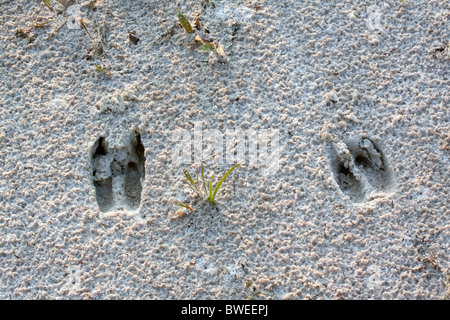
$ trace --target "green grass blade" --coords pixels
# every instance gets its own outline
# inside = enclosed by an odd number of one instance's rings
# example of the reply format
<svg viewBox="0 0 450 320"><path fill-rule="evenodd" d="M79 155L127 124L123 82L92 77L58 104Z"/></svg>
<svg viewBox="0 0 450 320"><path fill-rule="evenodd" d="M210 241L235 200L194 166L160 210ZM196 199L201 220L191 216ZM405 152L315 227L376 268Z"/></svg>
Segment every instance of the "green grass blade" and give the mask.
<svg viewBox="0 0 450 320"><path fill-rule="evenodd" d="M178 201L171 201L171 203L177 205L178 206L185 207L185 209L187 205L185 205L185 204Z"/></svg>
<svg viewBox="0 0 450 320"><path fill-rule="evenodd" d="M170 201L174 204L182 207L192 211L195 211L195 209L188 205L176 200L177 201Z"/></svg>
<svg viewBox="0 0 450 320"><path fill-rule="evenodd" d="M186 19L176 7L175 9L177 12L178 18L182 26L187 33L194 33L194 32L190 23L187 18Z"/></svg>
<svg viewBox="0 0 450 320"><path fill-rule="evenodd" d="M189 187L195 192L199 194L199 189L197 185L195 183L188 171L183 168L182 169L182 170L187 180Z"/></svg>
<svg viewBox="0 0 450 320"><path fill-rule="evenodd" d="M209 197L208 197L210 202L212 203L214 202L214 198L212 196L212 187L213 179L214 175L212 175L209 186Z"/></svg>
<svg viewBox="0 0 450 320"><path fill-rule="evenodd" d="M215 47L212 43L208 43L206 44L205 44L201 46L197 49L197 51L202 52L209 52L214 50L215 48Z"/></svg>
<svg viewBox="0 0 450 320"><path fill-rule="evenodd" d="M191 184L195 185L194 181L188 171L189 170L187 170L183 168L182 169L187 179Z"/></svg>
<svg viewBox="0 0 450 320"><path fill-rule="evenodd" d="M216 186L213 194L211 199L211 194L210 197L210 201L213 202L214 202L215 197L221 185L229 174L237 167L241 164L239 163L238 163L229 170L220 180ZM210 187L211 189L211 186ZM211 193L211 190L210 191Z"/></svg>
<svg viewBox="0 0 450 320"><path fill-rule="evenodd" d="M54 11L54 9L52 8L49 0L43 0L44 3L50 11Z"/></svg>

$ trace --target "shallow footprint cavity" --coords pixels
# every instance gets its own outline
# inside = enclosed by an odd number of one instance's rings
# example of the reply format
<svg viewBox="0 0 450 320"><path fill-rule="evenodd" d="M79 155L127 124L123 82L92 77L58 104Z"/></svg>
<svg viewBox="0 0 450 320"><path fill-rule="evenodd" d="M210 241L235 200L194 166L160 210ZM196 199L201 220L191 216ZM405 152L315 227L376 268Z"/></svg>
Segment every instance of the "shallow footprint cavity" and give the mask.
<svg viewBox="0 0 450 320"><path fill-rule="evenodd" d="M100 137L96 142L93 148L91 166L92 164L92 177L96 195L96 199L100 210L104 212L114 211L120 209L130 211L134 211L139 208L141 200L142 186L145 176L145 165L144 148L139 133L130 134L128 144L119 148L109 148L105 137Z"/></svg>
<svg viewBox="0 0 450 320"><path fill-rule="evenodd" d="M337 143L330 151L330 162L334 177L342 192L348 196L353 202L364 202L369 194L376 192L386 192L392 190L394 183L394 176L388 164L387 160L378 144L368 137L361 137L344 143L342 142Z"/></svg>
<svg viewBox="0 0 450 320"><path fill-rule="evenodd" d="M340 188L342 192L355 202L362 202L364 199L364 188L362 183L359 178L355 176L353 168L354 167L351 155L347 147L344 143L338 143L332 151L331 149L330 156L331 165L334 177Z"/></svg>
<svg viewBox="0 0 450 320"><path fill-rule="evenodd" d="M355 166L362 172L370 185L375 189L382 191L387 191L392 188L394 183L393 174L383 153L378 145L370 139L366 137L362 137L359 141L355 141L348 144L351 153L354 159Z"/></svg>

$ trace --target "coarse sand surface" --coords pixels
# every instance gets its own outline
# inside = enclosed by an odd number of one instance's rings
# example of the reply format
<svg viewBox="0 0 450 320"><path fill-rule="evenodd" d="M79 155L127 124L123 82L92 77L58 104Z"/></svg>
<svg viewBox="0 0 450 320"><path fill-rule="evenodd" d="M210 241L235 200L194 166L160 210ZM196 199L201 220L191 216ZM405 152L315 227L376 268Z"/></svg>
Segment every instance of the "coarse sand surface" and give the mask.
<svg viewBox="0 0 450 320"><path fill-rule="evenodd" d="M0 299L445 299L450 296L450 218L449 201L450 113L450 1L395 1L256 0L148 1L50 1L51 11L44 1L2 1L0 7ZM214 173L213 186L236 163L242 163L227 176L217 193L214 204L208 201L204 191ZM190 22L193 33L185 32L174 7ZM190 173L201 195L188 186L182 167ZM204 165L205 187L200 170L196 179L200 162Z"/></svg>

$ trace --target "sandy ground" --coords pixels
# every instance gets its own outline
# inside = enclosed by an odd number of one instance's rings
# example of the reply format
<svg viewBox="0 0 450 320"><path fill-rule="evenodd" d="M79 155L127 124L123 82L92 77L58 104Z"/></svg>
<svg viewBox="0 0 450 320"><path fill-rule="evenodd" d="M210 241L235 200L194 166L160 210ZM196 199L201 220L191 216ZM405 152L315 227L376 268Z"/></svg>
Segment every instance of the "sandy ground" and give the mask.
<svg viewBox="0 0 450 320"><path fill-rule="evenodd" d="M444 299L450 285L449 157L450 139L449 112L450 8L449 1L312 1L118 1L114 0L75 2L65 9L52 0L53 13L40 1L0 1L0 231L0 299ZM228 176L218 193L214 205L191 191L183 179L182 166L194 174L197 160L203 158L207 180L214 171L215 181L235 163L211 157L209 142L176 141L176 131L193 136L198 129L220 132L244 130L248 146L266 132L278 134L278 147L274 136L267 140L274 152L265 159L277 166L264 172L267 162L253 163L248 159ZM179 25L174 5L193 23L200 17L199 37L219 43L228 57L195 50L201 45ZM173 154L182 150L193 160L177 163ZM176 199L196 208L194 213L170 203ZM233 142L224 151L232 155ZM71 18L57 30L66 15ZM80 16L91 38L80 23Z"/></svg>

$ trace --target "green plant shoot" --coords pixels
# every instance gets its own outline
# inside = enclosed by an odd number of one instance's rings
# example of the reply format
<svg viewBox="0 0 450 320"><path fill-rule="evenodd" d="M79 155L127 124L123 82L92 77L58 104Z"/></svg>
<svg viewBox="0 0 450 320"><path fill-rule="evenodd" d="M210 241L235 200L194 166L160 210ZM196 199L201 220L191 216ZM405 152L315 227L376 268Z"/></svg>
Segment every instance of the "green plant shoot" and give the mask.
<svg viewBox="0 0 450 320"><path fill-rule="evenodd" d="M194 33L193 29L190 23L187 18L186 19L176 7L175 9L177 13L180 23L184 29L187 33Z"/></svg>
<svg viewBox="0 0 450 320"><path fill-rule="evenodd" d="M215 47L213 43L207 43L203 45L198 48L197 51L204 52L209 52L215 50Z"/></svg>
<svg viewBox="0 0 450 320"><path fill-rule="evenodd" d="M198 180L198 167L197 170L197 182L195 182L189 173L188 170L182 168L182 170L186 178L188 184L191 189L199 195L201 194L200 190L200 186Z"/></svg>
<svg viewBox="0 0 450 320"><path fill-rule="evenodd" d="M98 71L99 72L103 72L103 70L99 65L95 64L97 72Z"/></svg>
<svg viewBox="0 0 450 320"><path fill-rule="evenodd" d="M241 164L239 163L232 167L219 181L215 187L213 192L213 179L214 175L212 175L209 185L209 189L207 193L208 195L208 199L210 203L215 203L215 198L218 191L220 187L225 180L228 175L237 167ZM205 179L203 173L203 163L202 165L202 170L201 168L202 174L203 182L206 192L206 184Z"/></svg>
<svg viewBox="0 0 450 320"><path fill-rule="evenodd" d="M174 204L180 206L187 209L191 211L195 211L196 210L192 207L188 205L177 200L171 202Z"/></svg>
<svg viewBox="0 0 450 320"><path fill-rule="evenodd" d="M215 198L222 184L230 173L241 164L239 163L234 166L227 172L225 174L219 181L215 187L213 188L214 175L211 176L209 183L209 187L207 187L206 179L205 179L203 163L202 163L200 168L201 172L202 181L206 197L210 203L215 203ZM197 171L196 180L194 180L190 174L187 169L181 168L185 176L186 181L190 188L200 196L202 196L201 185L199 181L199 169L197 166ZM177 201L171 201L174 205L180 206L187 209L191 211L195 211L195 209L189 205L176 200Z"/></svg>

